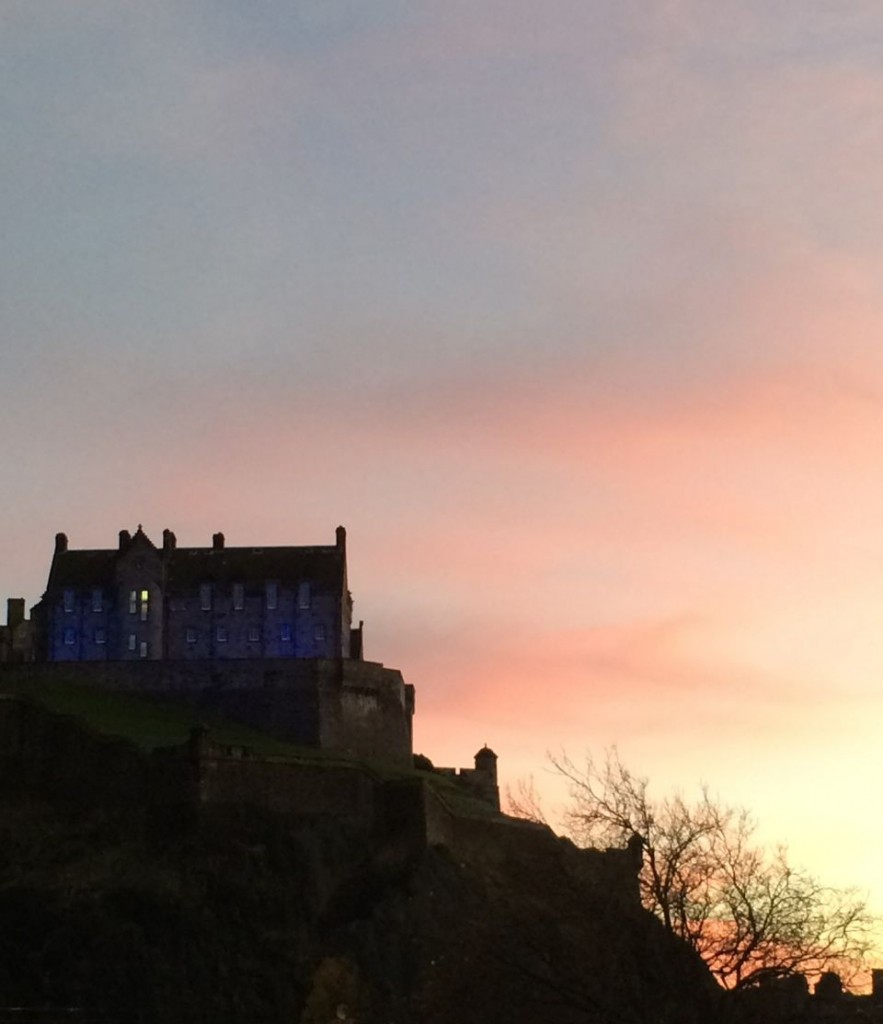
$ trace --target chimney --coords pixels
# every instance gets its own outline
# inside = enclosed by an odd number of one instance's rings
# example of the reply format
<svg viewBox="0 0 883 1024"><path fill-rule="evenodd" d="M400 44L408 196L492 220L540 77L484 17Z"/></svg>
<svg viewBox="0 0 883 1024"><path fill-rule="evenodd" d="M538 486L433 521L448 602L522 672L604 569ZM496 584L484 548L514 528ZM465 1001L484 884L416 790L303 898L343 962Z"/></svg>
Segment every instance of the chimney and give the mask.
<svg viewBox="0 0 883 1024"><path fill-rule="evenodd" d="M60 532L55 535L55 554L65 553L68 549L68 539L66 533Z"/></svg>
<svg viewBox="0 0 883 1024"><path fill-rule="evenodd" d="M14 628L21 624L25 618L25 602L24 598L7 598L7 627Z"/></svg>
<svg viewBox="0 0 883 1024"><path fill-rule="evenodd" d="M336 546L341 552L345 553L346 547L346 529L341 525L336 528Z"/></svg>
<svg viewBox="0 0 883 1024"><path fill-rule="evenodd" d="M128 530L119 530L119 550L122 551L131 543L131 535Z"/></svg>
<svg viewBox="0 0 883 1024"><path fill-rule="evenodd" d="M225 541L224 535L222 532L218 532L212 535L212 549L216 551L222 550L224 549Z"/></svg>
<svg viewBox="0 0 883 1024"><path fill-rule="evenodd" d="M165 553L169 553L175 550L176 546L176 535L169 529L164 529L162 534L163 538L163 550Z"/></svg>

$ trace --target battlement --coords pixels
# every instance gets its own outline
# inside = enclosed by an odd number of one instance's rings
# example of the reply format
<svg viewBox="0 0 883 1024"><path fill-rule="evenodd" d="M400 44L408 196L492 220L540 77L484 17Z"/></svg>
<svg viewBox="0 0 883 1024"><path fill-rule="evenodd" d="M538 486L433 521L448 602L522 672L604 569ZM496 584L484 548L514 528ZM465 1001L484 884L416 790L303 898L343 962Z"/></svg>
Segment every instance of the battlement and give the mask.
<svg viewBox="0 0 883 1024"><path fill-rule="evenodd" d="M497 774L497 755L486 744L474 756L474 768L433 768L434 771L451 779L467 793L491 805L495 810L500 811L500 804Z"/></svg>

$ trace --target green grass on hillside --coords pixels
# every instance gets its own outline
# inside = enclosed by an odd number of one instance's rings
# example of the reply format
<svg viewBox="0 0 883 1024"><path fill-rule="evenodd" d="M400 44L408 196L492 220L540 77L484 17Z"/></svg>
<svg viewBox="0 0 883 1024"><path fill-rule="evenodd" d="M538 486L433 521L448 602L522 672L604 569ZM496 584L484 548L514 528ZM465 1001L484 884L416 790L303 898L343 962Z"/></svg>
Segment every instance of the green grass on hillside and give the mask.
<svg viewBox="0 0 883 1024"><path fill-rule="evenodd" d="M168 700L86 685L61 679L54 672L52 680L36 683L11 681L0 676L0 693L24 696L35 700L54 713L75 717L94 733L125 739L147 752L166 747L180 746L188 740L191 728L198 724L207 726L212 743L248 747L255 756L325 766L345 766L366 771L383 780L422 779L434 788L452 812L469 817L485 817L495 815L490 807L466 793L445 776L376 758L356 758L340 753L296 745L180 701Z"/></svg>
<svg viewBox="0 0 883 1024"><path fill-rule="evenodd" d="M161 700L125 692L58 681L42 682L35 686L29 683L11 683L0 678L0 692L25 696L36 700L50 711L79 718L92 730L101 734L127 739L146 751L184 744L193 725L202 724L209 728L212 741L224 744L249 746L257 755L269 757L298 757L316 752L274 738L262 732L220 717L182 702Z"/></svg>

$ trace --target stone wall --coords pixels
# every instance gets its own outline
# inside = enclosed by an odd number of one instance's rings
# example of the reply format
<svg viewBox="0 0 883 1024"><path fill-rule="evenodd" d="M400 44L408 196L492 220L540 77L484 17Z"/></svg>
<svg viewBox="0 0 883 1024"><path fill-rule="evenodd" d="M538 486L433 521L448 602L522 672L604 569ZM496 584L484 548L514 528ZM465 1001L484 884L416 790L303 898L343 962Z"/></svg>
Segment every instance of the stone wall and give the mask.
<svg viewBox="0 0 883 1024"><path fill-rule="evenodd" d="M384 780L362 765L304 763L253 757L247 748L216 745L207 731L195 728L189 744L146 755L127 742L94 735L74 718L52 714L35 701L14 697L0 698L0 765L9 777L56 798L93 804L111 802L119 806L166 805L254 805L277 814L309 818L334 817L365 831L387 858L405 860L432 846L445 846L458 861L493 867L507 864L537 875L565 870L627 913L640 907L637 879L640 862L640 850L580 850L541 825L486 812L484 817L471 817L450 803L438 788L419 776Z"/></svg>
<svg viewBox="0 0 883 1024"><path fill-rule="evenodd" d="M261 730L290 742L409 764L411 756L411 722L413 711L413 689L405 684L400 672L375 663L336 659L240 659L221 662L207 659L199 661L120 661L65 663L39 663L0 666L0 687L4 678L33 685L37 689L43 682L90 686L181 700Z"/></svg>
<svg viewBox="0 0 883 1024"><path fill-rule="evenodd" d="M25 616L25 602L23 598L8 598L7 603L7 625L0 625L0 663L16 663L32 661L34 657L34 622Z"/></svg>
<svg viewBox="0 0 883 1024"><path fill-rule="evenodd" d="M242 750L229 752L198 740L191 744L190 757L192 793L200 804L252 804L278 814L305 817L332 817L370 831L375 824L378 783L371 775L355 767L310 765L254 758Z"/></svg>

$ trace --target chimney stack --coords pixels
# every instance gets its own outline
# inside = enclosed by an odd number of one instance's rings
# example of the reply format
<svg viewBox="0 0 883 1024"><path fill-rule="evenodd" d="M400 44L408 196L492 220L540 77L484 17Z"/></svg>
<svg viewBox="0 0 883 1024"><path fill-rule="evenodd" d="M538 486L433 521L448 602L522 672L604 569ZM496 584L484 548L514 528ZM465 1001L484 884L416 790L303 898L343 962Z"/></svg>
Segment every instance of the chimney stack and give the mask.
<svg viewBox="0 0 883 1024"><path fill-rule="evenodd" d="M216 551L224 550L225 540L223 532L218 532L212 535L212 549Z"/></svg>
<svg viewBox="0 0 883 1024"><path fill-rule="evenodd" d="M66 552L68 549L68 539L66 533L60 532L55 535L55 553L57 554Z"/></svg>
<svg viewBox="0 0 883 1024"><path fill-rule="evenodd" d="M345 553L346 547L346 529L341 525L336 528L336 547L341 551Z"/></svg>
<svg viewBox="0 0 883 1024"><path fill-rule="evenodd" d="M176 535L169 529L163 529L163 551L169 553L175 550L176 546Z"/></svg>
<svg viewBox="0 0 883 1024"><path fill-rule="evenodd" d="M22 623L25 618L25 602L24 598L7 598L7 627L14 628Z"/></svg>
<svg viewBox="0 0 883 1024"><path fill-rule="evenodd" d="M119 531L119 550L123 550L131 543L131 535L129 531L124 529Z"/></svg>

